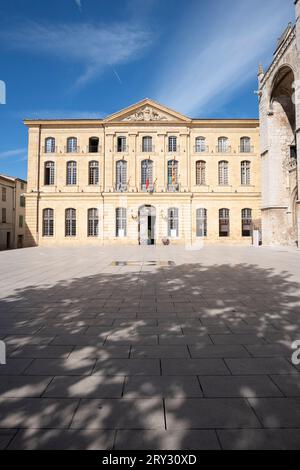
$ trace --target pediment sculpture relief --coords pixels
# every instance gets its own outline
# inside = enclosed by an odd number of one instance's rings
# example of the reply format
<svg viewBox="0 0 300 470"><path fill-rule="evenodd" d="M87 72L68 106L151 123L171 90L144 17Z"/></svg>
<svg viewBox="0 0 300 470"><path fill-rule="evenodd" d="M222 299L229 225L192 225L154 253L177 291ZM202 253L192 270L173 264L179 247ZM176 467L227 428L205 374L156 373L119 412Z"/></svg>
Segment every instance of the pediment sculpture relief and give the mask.
<svg viewBox="0 0 300 470"><path fill-rule="evenodd" d="M135 121L144 121L148 122L153 121L165 121L169 120L167 116L160 113L152 108L148 106L146 106L135 113L131 115L124 119L124 121L130 122Z"/></svg>

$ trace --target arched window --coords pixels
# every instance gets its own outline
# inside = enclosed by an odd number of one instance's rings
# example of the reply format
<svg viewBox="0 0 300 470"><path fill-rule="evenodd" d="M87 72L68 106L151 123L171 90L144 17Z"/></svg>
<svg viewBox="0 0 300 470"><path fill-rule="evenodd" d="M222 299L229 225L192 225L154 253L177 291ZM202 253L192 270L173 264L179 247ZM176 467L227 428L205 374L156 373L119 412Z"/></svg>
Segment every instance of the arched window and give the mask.
<svg viewBox="0 0 300 470"><path fill-rule="evenodd" d="M68 237L75 237L76 235L76 210L71 208L70 209L66 209L65 214L65 236Z"/></svg>
<svg viewBox="0 0 300 470"><path fill-rule="evenodd" d="M247 208L248 209L243 209L241 214L242 222L242 236L245 237L250 237L252 232L252 210Z"/></svg>
<svg viewBox="0 0 300 470"><path fill-rule="evenodd" d="M77 183L77 163L74 161L70 161L68 162L67 163L67 185L76 185Z"/></svg>
<svg viewBox="0 0 300 470"><path fill-rule="evenodd" d="M126 237L127 233L127 210L124 208L117 208L116 211L116 237L123 238L121 237Z"/></svg>
<svg viewBox="0 0 300 470"><path fill-rule="evenodd" d="M195 152L199 153L207 151L206 150L206 139L203 137L197 137L195 140Z"/></svg>
<svg viewBox="0 0 300 470"><path fill-rule="evenodd" d="M98 209L94 208L88 210L88 236L91 237L95 237L99 235L99 213Z"/></svg>
<svg viewBox="0 0 300 470"><path fill-rule="evenodd" d="M250 185L251 181L251 162L249 161L244 161L242 162L241 163L241 185Z"/></svg>
<svg viewBox="0 0 300 470"><path fill-rule="evenodd" d="M117 152L125 152L127 151L127 147L126 143L127 143L126 137L122 136L119 136L117 139Z"/></svg>
<svg viewBox="0 0 300 470"><path fill-rule="evenodd" d="M97 137L91 137L89 140L89 153L98 153L99 151L99 138Z"/></svg>
<svg viewBox="0 0 300 470"><path fill-rule="evenodd" d="M207 210L202 208L198 208L196 212L196 236L199 237L206 237L207 235Z"/></svg>
<svg viewBox="0 0 300 470"><path fill-rule="evenodd" d="M151 152L153 151L153 147L152 138L151 136L144 136L142 140L142 152Z"/></svg>
<svg viewBox="0 0 300 470"><path fill-rule="evenodd" d="M226 137L220 137L218 140L218 145L217 149L218 153L227 153L229 150L228 142L228 138Z"/></svg>
<svg viewBox="0 0 300 470"><path fill-rule="evenodd" d="M251 139L248 137L242 137L240 140L240 152L243 153L250 153L251 151Z"/></svg>
<svg viewBox="0 0 300 470"><path fill-rule="evenodd" d="M229 183L229 166L228 161L220 161L218 167L219 167L218 169L219 185L228 185Z"/></svg>
<svg viewBox="0 0 300 470"><path fill-rule="evenodd" d="M55 163L51 161L47 161L46 163L45 161L44 174L44 184L47 185L54 185L55 177Z"/></svg>
<svg viewBox="0 0 300 470"><path fill-rule="evenodd" d="M229 237L230 233L230 213L229 209L220 209L219 212L219 236L222 237Z"/></svg>
<svg viewBox="0 0 300 470"><path fill-rule="evenodd" d="M204 161L197 161L196 164L196 185L205 185L206 183L206 162Z"/></svg>
<svg viewBox="0 0 300 470"><path fill-rule="evenodd" d="M49 209L49 208L43 210L43 236L48 237L52 237L54 234L54 213L53 209Z"/></svg>
<svg viewBox="0 0 300 470"><path fill-rule="evenodd" d="M55 153L55 138L51 137L49 137L45 139L45 153Z"/></svg>
<svg viewBox="0 0 300 470"><path fill-rule="evenodd" d="M90 162L89 163L89 185L98 185L99 183L99 162L97 161L92 161Z"/></svg>
<svg viewBox="0 0 300 470"><path fill-rule="evenodd" d="M168 152L177 152L177 137L175 136L169 136L168 141Z"/></svg>
<svg viewBox="0 0 300 470"><path fill-rule="evenodd" d="M178 177L178 161L176 160L169 160L168 163L168 191L177 191L179 190Z"/></svg>
<svg viewBox="0 0 300 470"><path fill-rule="evenodd" d="M67 140L67 153L77 153L78 151L77 138L73 137L69 137Z"/></svg>
<svg viewBox="0 0 300 470"><path fill-rule="evenodd" d="M127 162L124 160L118 160L116 164L116 190L119 192L126 191L127 189Z"/></svg>
<svg viewBox="0 0 300 470"><path fill-rule="evenodd" d="M151 160L143 160L141 164L141 188L142 190L151 191L153 190L153 161Z"/></svg>
<svg viewBox="0 0 300 470"><path fill-rule="evenodd" d="M179 212L177 208L169 208L168 211L168 236L172 238L175 238L179 236L179 219L178 212Z"/></svg>

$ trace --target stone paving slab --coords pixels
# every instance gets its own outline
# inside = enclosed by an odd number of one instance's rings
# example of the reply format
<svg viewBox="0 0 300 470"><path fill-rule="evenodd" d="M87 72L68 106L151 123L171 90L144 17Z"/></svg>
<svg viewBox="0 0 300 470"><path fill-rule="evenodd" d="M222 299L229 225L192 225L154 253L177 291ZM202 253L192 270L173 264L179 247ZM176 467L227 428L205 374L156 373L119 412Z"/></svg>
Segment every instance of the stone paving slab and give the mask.
<svg viewBox="0 0 300 470"><path fill-rule="evenodd" d="M189 358L190 356L187 346L164 346L158 345L160 346L144 346L134 346L131 350L130 357L133 358Z"/></svg>
<svg viewBox="0 0 300 470"><path fill-rule="evenodd" d="M260 374L264 375L271 374L279 374L277 375L286 374L297 374L297 371L293 365L289 363L286 359L282 358L274 357L276 358L261 358L239 359L224 359L227 365L233 375L251 374L256 375Z"/></svg>
<svg viewBox="0 0 300 470"><path fill-rule="evenodd" d="M165 429L163 404L162 400L158 398L144 399L138 399L130 400L124 398L120 400L82 400L79 407L76 412L71 427L73 429L153 429Z"/></svg>
<svg viewBox="0 0 300 470"><path fill-rule="evenodd" d="M0 398L0 428L2 429L6 428L10 429L17 428L56 428L60 429L64 428L68 428L72 420L74 414L79 402L78 400L37 398L25 398L21 399L17 398Z"/></svg>
<svg viewBox="0 0 300 470"><path fill-rule="evenodd" d="M139 398L160 396L163 397L176 398L180 397L184 398L191 397L202 397L203 395L198 380L196 376L153 376L132 376L125 379L124 396L126 398Z"/></svg>
<svg viewBox="0 0 300 470"><path fill-rule="evenodd" d="M124 378L120 376L111 377L95 376L90 377L55 377L43 394L43 397L56 398L121 398L124 384Z"/></svg>
<svg viewBox="0 0 300 470"><path fill-rule="evenodd" d="M244 398L267 397L278 397L283 396L282 392L279 389L268 376L233 376L220 377L214 376L216 377L198 377L205 397L239 397Z"/></svg>
<svg viewBox="0 0 300 470"><path fill-rule="evenodd" d="M187 451L192 450L220 450L220 445L218 441L216 433L213 431L194 430L174 431L149 430L131 431L118 430L117 433L114 448L116 450L174 450L183 449Z"/></svg>
<svg viewBox="0 0 300 470"><path fill-rule="evenodd" d="M184 376L195 375L230 375L230 373L222 359L162 359L162 371L163 375L180 375Z"/></svg>
<svg viewBox="0 0 300 470"><path fill-rule="evenodd" d="M68 358L68 357L72 351L73 347L67 346L59 346L37 345L27 345L14 350L10 355L11 358L29 358L33 359L40 358L52 359L53 358Z"/></svg>
<svg viewBox="0 0 300 470"><path fill-rule="evenodd" d="M246 400L233 398L229 399L220 398L210 399L204 399L190 398L183 401L180 399L169 399L167 398L165 402L166 412L166 417L167 429L177 430L186 429L202 429L231 428L257 428L261 427L259 422Z"/></svg>
<svg viewBox="0 0 300 470"><path fill-rule="evenodd" d="M1 376L0 387L0 398L17 398L36 397L40 397L51 381L53 377L27 377L22 375L18 376Z"/></svg>
<svg viewBox="0 0 300 470"><path fill-rule="evenodd" d="M218 434L222 448L225 450L300 450L300 431L296 429L271 430L263 429L243 430L222 430L218 431Z"/></svg>
<svg viewBox="0 0 300 470"><path fill-rule="evenodd" d="M90 359L73 360L56 358L54 359L35 359L27 369L26 368L25 374L28 375L54 375L52 376L59 375L73 375L82 376L91 374L95 366L96 360Z"/></svg>
<svg viewBox="0 0 300 470"><path fill-rule="evenodd" d="M244 346L240 345L206 345L197 344L193 345L189 345L189 350L192 358L239 358L250 357L249 353Z"/></svg>
<svg viewBox="0 0 300 470"><path fill-rule="evenodd" d="M294 398L260 398L258 399L249 399L249 402L258 417L265 428L300 428L300 399Z"/></svg>
<svg viewBox="0 0 300 470"><path fill-rule="evenodd" d="M131 375L160 375L160 364L158 359L117 359L101 360L97 360L96 365L93 371L93 375L120 375L124 376Z"/></svg>
<svg viewBox="0 0 300 470"><path fill-rule="evenodd" d="M17 432L17 430L0 430L0 450L5 450L8 446Z"/></svg>
<svg viewBox="0 0 300 470"><path fill-rule="evenodd" d="M8 446L8 450L109 450L113 448L115 433L114 431L107 431L103 432L88 430L73 430L63 429L65 430L55 429L44 430L38 429L27 429L25 430L19 430ZM1 444L1 434L0 436L0 446Z"/></svg>
<svg viewBox="0 0 300 470"><path fill-rule="evenodd" d="M294 376L288 375L290 376L282 375L272 375L271 378L273 381L278 387L286 397L300 397L300 379L299 375Z"/></svg>

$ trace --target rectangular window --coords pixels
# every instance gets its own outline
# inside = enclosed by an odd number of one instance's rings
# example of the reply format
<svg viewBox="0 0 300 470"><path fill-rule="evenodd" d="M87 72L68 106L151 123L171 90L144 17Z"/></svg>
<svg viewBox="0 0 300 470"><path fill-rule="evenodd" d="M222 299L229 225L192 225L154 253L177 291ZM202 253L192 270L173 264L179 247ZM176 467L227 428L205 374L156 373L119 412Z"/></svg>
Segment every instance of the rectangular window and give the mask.
<svg viewBox="0 0 300 470"><path fill-rule="evenodd" d="M6 188L3 187L2 190L2 201L5 202L6 202L7 198L7 192Z"/></svg>
<svg viewBox="0 0 300 470"><path fill-rule="evenodd" d="M175 238L179 236L179 228L178 209L176 208L172 208L168 210L168 236L172 238Z"/></svg>
<svg viewBox="0 0 300 470"><path fill-rule="evenodd" d="M20 214L19 219L19 228L23 228L24 219L22 214L21 216Z"/></svg>
<svg viewBox="0 0 300 470"><path fill-rule="evenodd" d="M117 208L116 211L116 237L122 238L127 236L127 212L125 208Z"/></svg>
<svg viewBox="0 0 300 470"><path fill-rule="evenodd" d="M198 209L196 215L196 236L199 237L206 237L207 235L207 210L205 209Z"/></svg>
<svg viewBox="0 0 300 470"><path fill-rule="evenodd" d="M7 222L6 213L6 208L2 208L2 223L6 223Z"/></svg>
<svg viewBox="0 0 300 470"><path fill-rule="evenodd" d="M54 213L53 209L45 209L43 212L43 236L52 237L54 234Z"/></svg>
<svg viewBox="0 0 300 470"><path fill-rule="evenodd" d="M222 237L229 237L230 235L230 211L227 209L221 209L219 212L219 236Z"/></svg>
<svg viewBox="0 0 300 470"><path fill-rule="evenodd" d="M21 195L20 198L20 207L25 207L25 196Z"/></svg>

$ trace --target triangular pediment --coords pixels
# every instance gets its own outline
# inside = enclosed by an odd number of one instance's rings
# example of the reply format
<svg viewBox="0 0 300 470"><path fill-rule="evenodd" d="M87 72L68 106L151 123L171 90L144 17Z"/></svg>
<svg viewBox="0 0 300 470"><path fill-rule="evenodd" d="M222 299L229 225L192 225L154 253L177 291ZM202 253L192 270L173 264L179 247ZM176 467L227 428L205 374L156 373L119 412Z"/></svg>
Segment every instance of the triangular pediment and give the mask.
<svg viewBox="0 0 300 470"><path fill-rule="evenodd" d="M176 122L189 122L192 120L185 116L158 103L150 99L145 99L140 102L111 115L107 117L104 121L109 122L140 123L155 122L159 123Z"/></svg>

